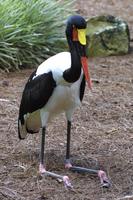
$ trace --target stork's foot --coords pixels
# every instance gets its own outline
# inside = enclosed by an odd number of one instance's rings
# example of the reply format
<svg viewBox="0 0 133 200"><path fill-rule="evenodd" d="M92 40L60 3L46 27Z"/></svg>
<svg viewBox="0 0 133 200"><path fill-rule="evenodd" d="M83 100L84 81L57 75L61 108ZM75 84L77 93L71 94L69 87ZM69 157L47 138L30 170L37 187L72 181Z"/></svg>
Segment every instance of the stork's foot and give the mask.
<svg viewBox="0 0 133 200"><path fill-rule="evenodd" d="M102 187L107 188L108 188L112 185L111 184L108 178L107 177L106 173L104 171L100 170L91 169L82 167L72 166L73 167L69 168L71 171L81 173L88 173L94 175L99 175L97 176L101 179L100 180Z"/></svg>
<svg viewBox="0 0 133 200"><path fill-rule="evenodd" d="M72 165L70 159L66 159L65 162L65 168L68 169L72 168Z"/></svg>
<svg viewBox="0 0 133 200"><path fill-rule="evenodd" d="M46 170L43 164L40 164L39 167L39 171L42 176L46 176L44 175L49 176L58 180L61 180L63 182L66 189L73 189L73 187L68 176L64 176L51 172Z"/></svg>

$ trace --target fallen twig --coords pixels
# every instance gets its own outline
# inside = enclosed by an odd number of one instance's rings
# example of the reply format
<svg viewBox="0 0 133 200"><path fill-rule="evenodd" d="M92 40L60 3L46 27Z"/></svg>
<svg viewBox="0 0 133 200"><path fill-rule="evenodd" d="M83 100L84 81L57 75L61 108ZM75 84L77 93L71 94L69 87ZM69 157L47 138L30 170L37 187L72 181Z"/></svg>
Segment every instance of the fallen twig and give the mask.
<svg viewBox="0 0 133 200"><path fill-rule="evenodd" d="M119 200L132 200L133 199L133 195L129 195L116 199Z"/></svg>
<svg viewBox="0 0 133 200"><path fill-rule="evenodd" d="M0 99L1 102L10 102L10 100L8 99Z"/></svg>

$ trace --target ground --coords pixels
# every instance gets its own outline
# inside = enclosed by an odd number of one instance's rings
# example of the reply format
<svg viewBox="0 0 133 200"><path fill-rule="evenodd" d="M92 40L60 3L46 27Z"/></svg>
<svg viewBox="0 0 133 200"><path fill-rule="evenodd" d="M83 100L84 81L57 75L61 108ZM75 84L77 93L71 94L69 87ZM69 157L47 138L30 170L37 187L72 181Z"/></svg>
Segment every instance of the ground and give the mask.
<svg viewBox="0 0 133 200"><path fill-rule="evenodd" d="M84 100L81 108L77 109L73 117L71 151L73 163L82 166L105 169L112 184L110 189L102 189L99 179L95 176L84 174L80 174L69 172L64 169L64 161L66 138L66 123L64 115L58 117L52 123L48 125L47 132L47 141L46 156L47 168L51 171L61 174L68 174L74 187L73 191L67 191L62 184L49 177L43 178L38 175L38 167L40 140L40 134L30 135L25 141L19 141L17 133L17 121L19 105L22 91L25 83L32 70L24 70L19 72L6 74L0 74L0 153L1 157L0 162L0 199L3 200L116 200L120 200L127 196L132 196L126 199L133 199L133 127L133 52L127 55L102 58L90 58L89 63L91 74L93 81L93 90L91 93L87 87L86 88ZM89 18L98 14L112 14L120 17L128 22L132 39L133 35L133 7L132 0L103 0L89 0L80 1L76 0L76 4L78 11Z"/></svg>

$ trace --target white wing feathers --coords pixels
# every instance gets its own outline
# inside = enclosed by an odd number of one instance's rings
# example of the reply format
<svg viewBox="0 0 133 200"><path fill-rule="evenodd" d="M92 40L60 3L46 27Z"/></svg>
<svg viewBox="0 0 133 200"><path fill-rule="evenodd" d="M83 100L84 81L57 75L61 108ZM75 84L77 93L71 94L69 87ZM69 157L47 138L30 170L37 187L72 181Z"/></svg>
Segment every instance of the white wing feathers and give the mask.
<svg viewBox="0 0 133 200"><path fill-rule="evenodd" d="M47 73L51 71L53 75L53 77L56 82L56 84L68 84L63 78L63 72L71 67L71 56L69 52L63 52L59 53L51 57L45 61L40 65L39 66L36 72L36 75L32 78L34 79L38 76L42 74Z"/></svg>

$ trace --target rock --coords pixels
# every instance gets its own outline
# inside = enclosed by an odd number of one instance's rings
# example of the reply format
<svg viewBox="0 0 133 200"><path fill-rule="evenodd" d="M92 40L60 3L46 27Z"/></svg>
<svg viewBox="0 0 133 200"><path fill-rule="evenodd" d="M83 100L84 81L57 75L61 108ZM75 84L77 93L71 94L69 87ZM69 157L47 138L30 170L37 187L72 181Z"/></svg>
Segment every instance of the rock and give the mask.
<svg viewBox="0 0 133 200"><path fill-rule="evenodd" d="M100 16L92 18L88 20L87 21L87 28L88 48L88 55L93 57L94 56L103 56L116 55L120 55L125 54L129 52L130 39L129 30L128 26L126 22L118 18L108 15L110 16Z"/></svg>

